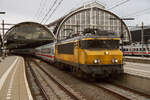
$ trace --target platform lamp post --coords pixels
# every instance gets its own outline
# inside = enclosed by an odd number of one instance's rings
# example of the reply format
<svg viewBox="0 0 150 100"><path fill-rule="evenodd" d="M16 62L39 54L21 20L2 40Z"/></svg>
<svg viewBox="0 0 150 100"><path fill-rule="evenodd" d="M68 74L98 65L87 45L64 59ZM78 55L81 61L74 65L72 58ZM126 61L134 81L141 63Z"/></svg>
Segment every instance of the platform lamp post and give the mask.
<svg viewBox="0 0 150 100"><path fill-rule="evenodd" d="M1 49L2 45L2 38L0 33L0 58L2 55L2 47ZM0 61L1 63L1 59Z"/></svg>
<svg viewBox="0 0 150 100"><path fill-rule="evenodd" d="M2 35L3 33L2 43L3 51L4 49L4 19L2 22ZM4 51L2 54L2 58L6 57L5 56ZM0 14L6 14L6 12L0 12Z"/></svg>
<svg viewBox="0 0 150 100"><path fill-rule="evenodd" d="M144 47L143 48L144 40L144 23L142 21L141 32L141 38L142 50L144 52ZM144 53L143 53L142 52L142 57L144 57Z"/></svg>

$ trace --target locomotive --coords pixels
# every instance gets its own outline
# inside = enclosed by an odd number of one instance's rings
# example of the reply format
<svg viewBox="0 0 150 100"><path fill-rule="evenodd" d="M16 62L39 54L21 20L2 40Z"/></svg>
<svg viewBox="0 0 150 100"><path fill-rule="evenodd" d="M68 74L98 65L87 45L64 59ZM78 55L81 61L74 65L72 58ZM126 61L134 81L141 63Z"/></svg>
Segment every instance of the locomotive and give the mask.
<svg viewBox="0 0 150 100"><path fill-rule="evenodd" d="M75 74L80 77L97 77L104 78L114 74L119 74L123 73L123 54L119 48L120 42L120 37L115 33L106 31L102 31L98 29L87 29L81 34L76 34L76 35L64 40L62 40L49 44L35 48L35 55L47 61L51 62L60 67L66 68L69 69Z"/></svg>

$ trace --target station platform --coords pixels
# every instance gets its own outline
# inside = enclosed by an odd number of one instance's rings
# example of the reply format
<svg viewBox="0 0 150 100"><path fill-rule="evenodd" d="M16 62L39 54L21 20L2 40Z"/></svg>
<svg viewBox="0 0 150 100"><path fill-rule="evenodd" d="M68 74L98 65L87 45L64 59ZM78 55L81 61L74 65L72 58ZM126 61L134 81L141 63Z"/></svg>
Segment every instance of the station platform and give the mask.
<svg viewBox="0 0 150 100"><path fill-rule="evenodd" d="M25 73L25 69L24 60L22 57L14 56L7 56L9 57L4 57L6 58L2 60L0 57L0 61L1 59L0 66L0 100L33 100L29 87L27 81Z"/></svg>
<svg viewBox="0 0 150 100"><path fill-rule="evenodd" d="M132 62L125 62L124 69L125 73L127 73L133 75L139 76L147 78L150 78L150 64L134 63Z"/></svg>
<svg viewBox="0 0 150 100"><path fill-rule="evenodd" d="M150 58L148 57L144 57L132 56L125 56L125 58L135 59L142 60L140 59L145 60L150 60Z"/></svg>
<svg viewBox="0 0 150 100"><path fill-rule="evenodd" d="M3 60L0 56L1 63L0 61L0 100L33 100L30 90L28 85L27 80L25 73L25 69L24 60L22 57L14 56L9 56L4 59ZM150 68L149 64L144 64L128 62L125 62L124 69L126 74L127 73L133 75L140 76L148 78L150 78Z"/></svg>

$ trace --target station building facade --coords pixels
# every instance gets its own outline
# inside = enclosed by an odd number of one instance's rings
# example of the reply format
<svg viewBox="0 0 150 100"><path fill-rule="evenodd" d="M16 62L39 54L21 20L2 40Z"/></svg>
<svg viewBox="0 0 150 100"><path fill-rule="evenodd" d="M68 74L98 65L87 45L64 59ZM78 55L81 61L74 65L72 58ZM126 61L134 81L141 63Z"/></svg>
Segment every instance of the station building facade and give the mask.
<svg viewBox="0 0 150 100"><path fill-rule="evenodd" d="M82 6L79 8L73 11L72 11L66 15L59 19L49 24L48 26L56 36L57 39L60 40L65 39L72 34L79 34L83 32L84 30L89 28L98 29L102 30L115 32L119 36L123 35L123 41L126 42L130 42L131 38L130 32L129 31L125 23L116 15L109 11L105 10L105 7L102 5L96 2L95 2Z"/></svg>

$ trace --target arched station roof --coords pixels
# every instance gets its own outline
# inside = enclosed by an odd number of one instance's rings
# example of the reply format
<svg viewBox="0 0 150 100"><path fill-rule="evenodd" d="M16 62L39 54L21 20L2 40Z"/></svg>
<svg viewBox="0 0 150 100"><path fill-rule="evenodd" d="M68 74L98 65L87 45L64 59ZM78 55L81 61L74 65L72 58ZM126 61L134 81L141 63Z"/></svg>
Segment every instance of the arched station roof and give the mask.
<svg viewBox="0 0 150 100"><path fill-rule="evenodd" d="M6 32L5 39L7 42L6 44L9 49L18 48L31 48L45 44L53 42L56 39L52 32L50 32L50 31L47 27L35 22L23 22L18 24L17 24L11 28Z"/></svg>
<svg viewBox="0 0 150 100"><path fill-rule="evenodd" d="M77 10L73 11L64 17L59 24L58 23L56 29L55 29L56 38L59 40L63 40L69 36L71 35L69 34L75 34L82 33L85 29L90 28L98 29L107 31L111 31L115 33L120 37L121 37L122 33L124 38L123 37L124 42L130 42L131 40L131 35L129 31L127 26L121 18L111 12L104 9L100 8L96 6L91 7L84 8Z"/></svg>

